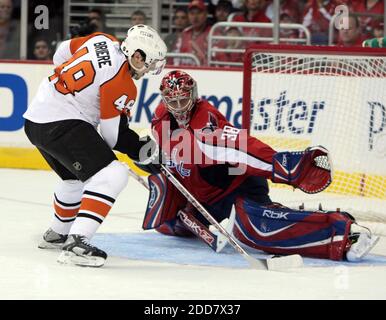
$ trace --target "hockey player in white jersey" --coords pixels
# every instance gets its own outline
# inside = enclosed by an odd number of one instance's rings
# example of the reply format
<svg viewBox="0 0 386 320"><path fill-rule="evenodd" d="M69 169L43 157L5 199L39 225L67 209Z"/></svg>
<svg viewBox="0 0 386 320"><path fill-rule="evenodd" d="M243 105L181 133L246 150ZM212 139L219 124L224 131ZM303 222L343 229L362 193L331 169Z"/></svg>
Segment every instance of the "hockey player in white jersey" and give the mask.
<svg viewBox="0 0 386 320"><path fill-rule="evenodd" d="M56 189L54 195L54 218L50 228L44 235L40 248L58 248L62 250L57 262L98 267L103 265L107 257L106 253L90 244L90 240L107 215L117 197L126 185L128 177L127 167L117 160L113 150L117 150L128 155L131 159L138 160L140 148L146 143L148 139L140 139L138 135L128 127L128 116L136 100L137 90L133 80L137 80L147 73L159 74L165 65L166 45L155 30L146 25L135 25L128 30L126 39L121 44L112 36L101 33L95 33L88 36L65 41L60 45L53 58L55 69L53 74L42 82L35 97L24 114L26 135L38 149L47 162L62 180ZM96 129L100 126L100 135Z"/></svg>

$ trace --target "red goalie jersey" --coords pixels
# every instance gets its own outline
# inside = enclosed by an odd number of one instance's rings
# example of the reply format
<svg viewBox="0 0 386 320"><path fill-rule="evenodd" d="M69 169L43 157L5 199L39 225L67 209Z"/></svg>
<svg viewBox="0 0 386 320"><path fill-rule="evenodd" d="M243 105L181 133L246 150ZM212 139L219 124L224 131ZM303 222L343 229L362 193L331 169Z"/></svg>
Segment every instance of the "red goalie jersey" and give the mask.
<svg viewBox="0 0 386 320"><path fill-rule="evenodd" d="M153 135L167 156L167 164L174 172L176 176L191 193L201 202L209 204L216 202L229 194L251 175L270 178L272 173L272 160L275 150L255 138L247 135L246 130L237 129L228 122L222 114L207 101L198 99L192 110L189 125L185 128L180 128L175 120L167 110L163 102L157 107L152 121Z"/></svg>
<svg viewBox="0 0 386 320"><path fill-rule="evenodd" d="M350 226L354 220L349 214L338 212L294 210L272 202L268 195L268 186L265 179L269 177L273 182L289 184L308 193L320 192L328 186L331 181L331 164L327 150L321 146L310 147L303 151L289 152L291 151L277 152L262 142L248 135L246 130L241 130L232 126L218 110L205 100L198 99L197 86L195 80L184 71L174 70L165 75L161 82L160 89L163 102L157 108L152 122L153 134L166 156L166 164L181 183L208 211L218 222L230 217L231 207L235 205L236 221L233 227L233 232L238 239L248 245L258 249L277 254L291 254L295 253L339 260L343 258L346 252L350 253L353 261L362 257L377 241L370 236L350 234ZM169 235L187 236L192 232L202 239L214 249L218 249L217 237L208 229L208 221L188 204L178 187L174 187L162 174L155 173L157 162L153 162L148 170L154 174L149 177L149 199L143 225L143 229L155 229ZM150 158L157 160L157 152ZM358 244L349 248L356 240Z"/></svg>

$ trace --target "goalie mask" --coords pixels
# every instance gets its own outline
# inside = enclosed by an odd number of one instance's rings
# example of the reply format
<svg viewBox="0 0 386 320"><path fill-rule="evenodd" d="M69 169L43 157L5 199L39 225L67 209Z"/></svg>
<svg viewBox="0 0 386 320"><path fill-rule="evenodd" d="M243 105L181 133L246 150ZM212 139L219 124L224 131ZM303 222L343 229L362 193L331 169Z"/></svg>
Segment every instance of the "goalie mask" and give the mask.
<svg viewBox="0 0 386 320"><path fill-rule="evenodd" d="M127 36L121 45L121 49L128 59L130 66L135 72L133 78L137 80L141 78L145 73L158 74L162 71L166 63L165 56L166 58L167 48L164 42L156 31L151 27L144 25L136 25L128 29ZM140 52L144 61L144 66L141 68L136 67L133 63L132 58L133 54L138 51Z"/></svg>
<svg viewBox="0 0 386 320"><path fill-rule="evenodd" d="M179 125L179 126L186 127L190 119L191 110L198 98L197 87L196 81L188 74L182 71L174 70L164 76L161 82L160 89L162 98L168 110L174 117Z"/></svg>

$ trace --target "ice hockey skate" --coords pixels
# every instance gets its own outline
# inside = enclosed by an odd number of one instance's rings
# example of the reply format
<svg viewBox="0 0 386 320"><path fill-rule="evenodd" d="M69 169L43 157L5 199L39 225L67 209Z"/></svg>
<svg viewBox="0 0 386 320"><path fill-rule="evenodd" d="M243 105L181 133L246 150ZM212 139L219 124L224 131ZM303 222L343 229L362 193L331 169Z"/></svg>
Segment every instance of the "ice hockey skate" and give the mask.
<svg viewBox="0 0 386 320"><path fill-rule="evenodd" d="M67 239L67 235L63 235L56 232L52 229L50 228L44 233L43 237L43 241L38 245L38 248L45 249L61 249L63 245Z"/></svg>
<svg viewBox="0 0 386 320"><path fill-rule="evenodd" d="M367 233L359 233L354 234L355 238L355 240L353 240L353 243L348 251L347 250L346 256L347 260L351 262L357 262L363 259L371 250L377 243L379 239L379 236L372 235Z"/></svg>
<svg viewBox="0 0 386 320"><path fill-rule="evenodd" d="M79 235L70 235L67 240L63 246L62 251L57 260L60 264L72 264L80 266L96 267L100 267L104 265L107 255L105 252L90 244L89 240L85 236Z"/></svg>

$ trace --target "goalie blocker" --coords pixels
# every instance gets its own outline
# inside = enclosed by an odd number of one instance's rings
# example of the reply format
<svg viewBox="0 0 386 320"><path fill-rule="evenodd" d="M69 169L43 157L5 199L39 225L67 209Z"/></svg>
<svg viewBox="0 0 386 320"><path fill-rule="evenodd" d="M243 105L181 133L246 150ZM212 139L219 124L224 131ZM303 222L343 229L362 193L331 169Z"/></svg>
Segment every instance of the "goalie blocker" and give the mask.
<svg viewBox="0 0 386 320"><path fill-rule="evenodd" d="M351 233L351 225L356 221L348 212L332 211L319 211L296 210L288 208L276 203L263 206L258 203L244 197L238 197L235 202L236 218L233 227L233 234L241 242L253 248L273 254L287 255L292 254L299 254L303 256L336 260L346 259L353 261L359 260L365 256L376 243L378 238L365 233ZM150 192L143 224L143 230L154 229L164 234L176 236L189 237L196 235L215 251L220 251L224 244L219 242L218 235L211 232L208 223L202 219L192 206L188 204L184 196L161 174L157 174L148 177ZM216 210L211 210L211 206L206 206L216 219ZM227 212L228 218L231 212Z"/></svg>

